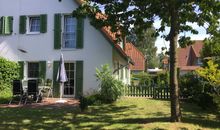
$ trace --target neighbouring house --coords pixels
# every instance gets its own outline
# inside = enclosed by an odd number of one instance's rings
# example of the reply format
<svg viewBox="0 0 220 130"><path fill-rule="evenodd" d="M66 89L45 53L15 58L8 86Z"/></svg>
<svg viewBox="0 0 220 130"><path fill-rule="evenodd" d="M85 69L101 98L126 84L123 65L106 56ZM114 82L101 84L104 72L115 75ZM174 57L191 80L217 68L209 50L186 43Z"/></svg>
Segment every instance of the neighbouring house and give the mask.
<svg viewBox="0 0 220 130"><path fill-rule="evenodd" d="M177 61L178 65L177 63L179 70L180 68L180 75L185 74L188 72L194 71L195 69L199 68L202 64L200 56L200 52L203 46L203 41L201 40L196 40L193 44L184 48L178 48L177 51Z"/></svg>
<svg viewBox="0 0 220 130"><path fill-rule="evenodd" d="M71 16L71 12L79 6L80 0L6 0L1 0L0 3L0 26L0 56L19 63L21 67L21 76L24 80L36 78L47 79L53 79L54 95L59 96L59 85L56 80L59 63L60 55L62 53L64 57L68 81L65 85L62 92L65 97L79 97L79 95L89 93L98 88L98 83L95 76L96 70L99 67L104 64L109 64L111 68L115 71L114 76L126 84L130 84L130 69L127 67L131 59L126 54L122 45L116 43L114 39L114 34L110 32L108 28L103 28L99 30L90 25L90 22L88 18L81 18L77 19Z"/></svg>
<svg viewBox="0 0 220 130"><path fill-rule="evenodd" d="M145 69L145 58L142 52L131 43L126 43L125 46L125 51L127 55L131 58L134 63L133 65L131 64L130 63L129 67L132 73L134 73L143 72Z"/></svg>

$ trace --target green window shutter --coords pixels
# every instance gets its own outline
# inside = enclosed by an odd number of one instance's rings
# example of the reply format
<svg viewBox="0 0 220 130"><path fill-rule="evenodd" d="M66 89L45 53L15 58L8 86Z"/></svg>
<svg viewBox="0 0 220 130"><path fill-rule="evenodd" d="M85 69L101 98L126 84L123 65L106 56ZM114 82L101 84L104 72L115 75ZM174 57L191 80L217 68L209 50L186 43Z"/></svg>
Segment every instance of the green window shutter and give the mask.
<svg viewBox="0 0 220 130"><path fill-rule="evenodd" d="M19 23L19 33L21 34L25 34L26 32L26 21L27 17L25 16L20 16Z"/></svg>
<svg viewBox="0 0 220 130"><path fill-rule="evenodd" d="M59 64L61 62L57 61L54 61L53 64L53 94L55 97L59 97L59 93L60 95L59 90L59 82L56 81L57 77L57 75Z"/></svg>
<svg viewBox="0 0 220 130"><path fill-rule="evenodd" d="M83 61L76 61L76 88L75 86L76 90L75 97L78 98L81 96L79 95L83 95Z"/></svg>
<svg viewBox="0 0 220 130"><path fill-rule="evenodd" d="M3 18L1 16L0 21L0 36L2 33L2 31L3 27L2 29L3 25Z"/></svg>
<svg viewBox="0 0 220 130"><path fill-rule="evenodd" d="M46 33L47 31L47 15L46 14L42 14L41 16L40 14L40 32L42 33Z"/></svg>
<svg viewBox="0 0 220 130"><path fill-rule="evenodd" d="M43 79L44 81L46 77L46 61L40 61L39 64L39 78Z"/></svg>
<svg viewBox="0 0 220 130"><path fill-rule="evenodd" d="M54 19L54 49L60 49L61 47L61 14L55 14Z"/></svg>
<svg viewBox="0 0 220 130"><path fill-rule="evenodd" d="M9 35L12 34L13 30L13 17L11 16L6 16L4 20L4 33L5 35Z"/></svg>
<svg viewBox="0 0 220 130"><path fill-rule="evenodd" d="M84 36L83 37L84 33L84 19L83 18L79 18L78 20L77 18L77 35L76 44L76 48L81 49L83 48Z"/></svg>
<svg viewBox="0 0 220 130"><path fill-rule="evenodd" d="M20 67L19 75L19 79L21 79L21 81L24 77L24 61L18 61L18 63Z"/></svg>
<svg viewBox="0 0 220 130"><path fill-rule="evenodd" d="M1 19L1 23L0 27L1 25L0 30L0 34L4 34L4 28L5 24L4 26L5 22L5 17L1 17L0 21Z"/></svg>

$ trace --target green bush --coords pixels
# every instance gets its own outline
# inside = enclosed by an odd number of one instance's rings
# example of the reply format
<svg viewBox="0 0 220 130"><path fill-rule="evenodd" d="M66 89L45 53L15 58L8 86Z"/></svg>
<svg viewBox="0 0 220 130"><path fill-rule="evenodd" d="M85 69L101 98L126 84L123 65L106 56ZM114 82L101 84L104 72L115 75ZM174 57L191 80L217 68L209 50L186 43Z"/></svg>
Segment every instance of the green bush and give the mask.
<svg viewBox="0 0 220 130"><path fill-rule="evenodd" d="M148 73L142 72L141 73L133 74L132 77L132 81L130 82L134 82L134 80L138 80L139 82L139 84L137 85L142 86L151 86L151 78Z"/></svg>
<svg viewBox="0 0 220 130"><path fill-rule="evenodd" d="M164 87L168 87L169 85L169 76L168 72L164 72L166 73L159 73L156 75L152 77L153 81L154 81L154 85L157 85L155 86L160 88L161 86L162 88Z"/></svg>
<svg viewBox="0 0 220 130"><path fill-rule="evenodd" d="M187 73L187 74L180 76L179 80L180 94L181 96L186 98L196 96L204 92L205 88L204 89L205 85L201 82L202 80L194 73Z"/></svg>
<svg viewBox="0 0 220 130"><path fill-rule="evenodd" d="M214 101L213 95L206 93L202 93L195 96L197 97L193 98L198 100L196 102L198 105L199 106L203 109L214 110L218 109L217 108L217 106L215 102Z"/></svg>
<svg viewBox="0 0 220 130"><path fill-rule="evenodd" d="M80 104L79 105L80 109L82 112L86 110L88 108L89 104L88 99L86 97L82 96L80 96L79 99Z"/></svg>
<svg viewBox="0 0 220 130"><path fill-rule="evenodd" d="M220 109L220 99L219 95L216 95L211 84L210 84L204 79L200 77L195 73L188 73L180 77L179 82L180 92L181 96L190 99L188 100L195 103L199 106L204 109L215 110Z"/></svg>
<svg viewBox="0 0 220 130"><path fill-rule="evenodd" d="M112 72L107 64L102 66L101 65L101 69L96 69L96 74L97 80L101 83L99 84L100 88L99 93L100 91L100 97L102 101L102 102L107 103L111 103L115 101L122 95L123 89L123 83L120 81L116 79L112 76Z"/></svg>
<svg viewBox="0 0 220 130"><path fill-rule="evenodd" d="M7 90L11 88L11 84L14 79L18 79L19 77L19 67L18 63L13 62L0 57L0 91L2 91Z"/></svg>

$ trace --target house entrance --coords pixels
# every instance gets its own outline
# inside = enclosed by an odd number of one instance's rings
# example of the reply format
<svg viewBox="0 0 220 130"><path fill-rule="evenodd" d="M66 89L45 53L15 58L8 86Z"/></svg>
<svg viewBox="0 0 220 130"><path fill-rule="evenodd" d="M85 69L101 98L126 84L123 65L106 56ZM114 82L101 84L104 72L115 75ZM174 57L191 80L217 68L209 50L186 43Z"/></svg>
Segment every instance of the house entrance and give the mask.
<svg viewBox="0 0 220 130"><path fill-rule="evenodd" d="M65 82L64 87L64 92L63 90L64 94L64 97L74 97L75 87L75 63L68 62L68 64L66 61L65 66L66 72L68 80L69 81Z"/></svg>

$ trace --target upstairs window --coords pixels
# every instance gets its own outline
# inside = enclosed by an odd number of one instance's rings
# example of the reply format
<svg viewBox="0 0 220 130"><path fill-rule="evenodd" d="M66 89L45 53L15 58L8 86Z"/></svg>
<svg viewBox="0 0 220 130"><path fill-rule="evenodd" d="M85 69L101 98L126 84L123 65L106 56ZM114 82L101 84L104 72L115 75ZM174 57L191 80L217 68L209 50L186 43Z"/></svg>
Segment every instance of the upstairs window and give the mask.
<svg viewBox="0 0 220 130"><path fill-rule="evenodd" d="M64 22L63 37L63 41L62 48L76 48L76 33L77 23L76 18L75 18L71 16L64 16Z"/></svg>
<svg viewBox="0 0 220 130"><path fill-rule="evenodd" d="M77 19L69 15L66 15L60 14L59 13L54 15L54 49L82 49L83 47L84 37L84 20L83 18L79 18Z"/></svg>
<svg viewBox="0 0 220 130"><path fill-rule="evenodd" d="M19 23L19 33L22 34L33 34L46 33L47 31L47 16L46 14L42 14L40 15L32 16L28 16L24 15L20 16Z"/></svg>
<svg viewBox="0 0 220 130"><path fill-rule="evenodd" d="M36 32L40 33L40 17L38 16L34 16L36 17L29 17L29 32Z"/></svg>

